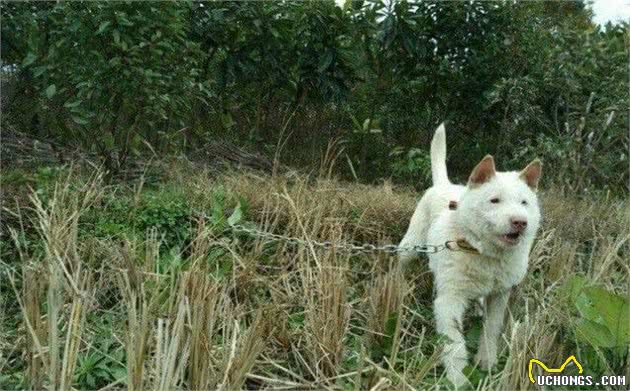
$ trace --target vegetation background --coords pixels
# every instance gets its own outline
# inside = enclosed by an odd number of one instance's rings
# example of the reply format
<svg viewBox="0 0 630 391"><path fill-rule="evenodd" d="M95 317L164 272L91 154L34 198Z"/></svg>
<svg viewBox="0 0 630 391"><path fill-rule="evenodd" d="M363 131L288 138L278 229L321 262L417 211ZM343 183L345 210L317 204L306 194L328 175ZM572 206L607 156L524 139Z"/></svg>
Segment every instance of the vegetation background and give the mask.
<svg viewBox="0 0 630 391"><path fill-rule="evenodd" d="M424 266L403 277L388 254L355 254L292 245L232 229L234 224L313 241L395 244L403 234L419 190L429 186L428 146L432 132L441 121L447 122L451 177L464 181L474 163L487 153L496 155L499 169L516 169L538 156L545 164L542 195L545 220L526 281L514 293L499 368L487 374L471 364L468 378L477 389L529 389L526 366L532 356L553 364L575 353L590 375L623 374L629 379L630 307L628 293L630 218L628 214L630 99L628 87L629 23L596 26L585 2L473 1L353 1L340 6L331 1L235 2L76 2L1 2L2 213L0 245L0 389L99 389L103 388L208 389L264 388L423 389L449 387L435 361L441 345L431 320L431 280ZM478 339L479 321L472 312L467 321L471 350ZM216 160L240 163L236 170Z"/></svg>
<svg viewBox="0 0 630 391"><path fill-rule="evenodd" d="M371 181L386 177L423 187L427 185L428 145L432 131L442 121L448 122L452 155L466 157L449 163L455 176L466 177L470 162L490 152L500 157L499 165L508 168L541 154L550 168L545 177L581 191L591 187L628 192L628 157L627 22L603 27L593 25L589 8L582 2L544 2L366 1L346 2L342 9L332 1L302 2L114 2L3 2L2 47L3 77L3 117L5 126L93 151L105 161L108 170L117 170L135 155L186 152L212 140L224 139L269 155L278 154L284 163L307 168L319 159L330 140L337 139L344 159L335 168L342 177Z"/></svg>

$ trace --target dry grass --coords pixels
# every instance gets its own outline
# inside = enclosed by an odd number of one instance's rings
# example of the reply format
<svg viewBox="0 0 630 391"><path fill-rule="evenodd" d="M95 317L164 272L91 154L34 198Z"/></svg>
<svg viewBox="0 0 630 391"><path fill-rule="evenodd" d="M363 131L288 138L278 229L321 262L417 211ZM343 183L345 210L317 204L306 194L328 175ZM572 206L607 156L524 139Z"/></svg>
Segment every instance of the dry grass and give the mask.
<svg viewBox="0 0 630 391"><path fill-rule="evenodd" d="M415 204L416 195L387 185L369 186L300 177L264 177L249 173L236 173L213 179L201 172L191 177L173 171L170 185L183 190L196 210L208 207L212 188L221 185L232 202L241 197L251 205L248 217L262 229L305 239L308 244L298 248L257 238L246 239L217 234L206 221L198 222L196 233L189 246L180 250L181 267L164 269L158 234L148 233L146 240L82 240L77 233L81 215L109 190L101 185L98 177L81 182L61 182L48 203L34 196L35 217L43 252L23 247L17 270L4 264L4 276L9 276L22 321L17 330L0 330L0 338L12 338L11 344L0 344L0 368L22 368L24 388L70 389L77 386L78 357L92 351L95 337L113 339L115 347L124 347L125 378L111 382L109 388L148 389L325 389L438 389L446 384L436 363L441 345L433 329L430 304L431 288L423 262L409 275L401 276L392 257L382 254L355 255L308 246L310 240L396 243L403 234ZM501 369L483 376L478 389L530 389L526 364L532 356L553 363L577 353L566 308L558 296L559 288L568 277L578 273L618 294L628 295L628 241L630 230L628 202L614 199L582 200L548 192L542 194L546 222L532 253L530 273L514 293L503 345ZM232 265L228 273L219 274L209 265L218 260ZM108 328L94 331L103 316L112 316ZM9 345L23 346L21 355L10 352ZM612 371L619 371L617 364L604 360ZM627 362L622 369L630 376Z"/></svg>

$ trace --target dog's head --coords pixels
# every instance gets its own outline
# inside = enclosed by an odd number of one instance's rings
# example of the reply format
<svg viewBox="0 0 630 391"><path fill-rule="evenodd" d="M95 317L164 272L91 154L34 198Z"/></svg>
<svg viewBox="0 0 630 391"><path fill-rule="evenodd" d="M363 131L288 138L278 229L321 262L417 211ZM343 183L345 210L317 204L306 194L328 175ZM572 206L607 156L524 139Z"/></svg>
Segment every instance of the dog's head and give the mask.
<svg viewBox="0 0 630 391"><path fill-rule="evenodd" d="M536 191L542 168L540 161L536 159L519 172L497 172L495 168L494 159L488 155L474 168L468 181L467 188L460 200L458 207L459 217L468 229L480 240L501 248L508 249L523 243L531 243L539 227L541 216Z"/></svg>

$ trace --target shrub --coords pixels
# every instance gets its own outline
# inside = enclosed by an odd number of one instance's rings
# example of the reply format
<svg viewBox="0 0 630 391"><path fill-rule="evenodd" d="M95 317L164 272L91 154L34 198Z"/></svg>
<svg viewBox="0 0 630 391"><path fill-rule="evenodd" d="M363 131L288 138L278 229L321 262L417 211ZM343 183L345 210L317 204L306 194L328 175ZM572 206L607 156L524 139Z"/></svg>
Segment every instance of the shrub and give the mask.
<svg viewBox="0 0 630 391"><path fill-rule="evenodd" d="M53 127L49 133L64 140L76 140L83 146L98 153L110 169L117 169L146 142L150 142L155 149L168 143L175 131L183 128L195 100L203 98L207 92L203 84L197 82L198 72L197 59L198 45L186 39L190 9L182 4L121 2L109 3L58 3L51 7L38 7L34 21L29 23L16 17L8 19L15 25L19 26L29 38L20 44L25 46L26 51L20 65L32 78L33 85L40 94L41 105L37 109L37 113L45 123ZM29 4L11 10L19 16L33 12Z"/></svg>

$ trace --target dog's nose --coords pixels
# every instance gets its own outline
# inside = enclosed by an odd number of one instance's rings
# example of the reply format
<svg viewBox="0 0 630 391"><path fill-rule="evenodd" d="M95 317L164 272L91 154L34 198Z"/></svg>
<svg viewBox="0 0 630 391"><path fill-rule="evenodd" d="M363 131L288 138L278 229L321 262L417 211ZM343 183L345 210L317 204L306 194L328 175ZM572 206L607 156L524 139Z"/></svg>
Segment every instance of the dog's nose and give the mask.
<svg viewBox="0 0 630 391"><path fill-rule="evenodd" d="M527 226L527 222L525 219L519 218L511 218L510 220L512 228L517 231L524 231Z"/></svg>

